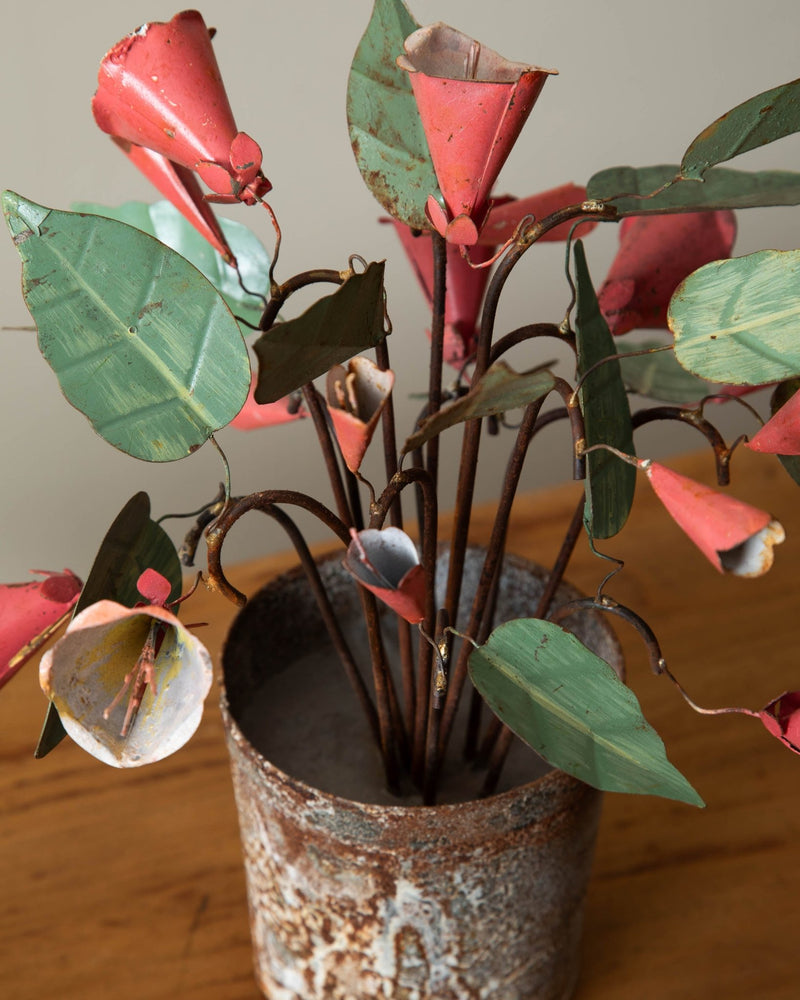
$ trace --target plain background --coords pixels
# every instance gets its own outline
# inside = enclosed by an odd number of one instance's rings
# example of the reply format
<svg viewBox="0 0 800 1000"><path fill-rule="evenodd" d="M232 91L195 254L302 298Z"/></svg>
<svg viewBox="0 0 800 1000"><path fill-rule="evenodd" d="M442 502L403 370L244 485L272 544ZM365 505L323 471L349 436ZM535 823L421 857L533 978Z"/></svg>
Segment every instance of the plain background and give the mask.
<svg viewBox="0 0 800 1000"><path fill-rule="evenodd" d="M411 5L419 23L445 20L510 58L560 70L549 80L497 187L522 196L569 181L585 183L594 172L612 165L674 163L699 130L737 103L800 75L800 5L794 0L673 0L667 5L628 0L417 0ZM425 308L390 227L376 224L381 212L362 182L350 150L345 121L345 90L351 57L371 13L371 1L209 2L202 7L206 22L218 28L214 45L238 125L262 144L265 172L275 187L269 199L285 231L278 280L309 267L343 267L350 253L387 260L389 305L395 326L389 347L399 378L397 402L404 434L421 404L410 395L424 389ZM155 514L194 509L214 494L221 475L219 460L209 445L185 461L155 466L118 453L94 434L86 420L66 403L30 332L3 330L0 334L0 483L0 581L23 579L32 566L86 573L103 533L125 501L140 488L150 492ZM0 183L37 202L61 209L83 199L108 204L157 197L94 124L89 107L100 59L113 43L145 20L168 20L177 10L154 0L77 0L69 5L32 0L6 6L0 38L0 92L3 96ZM234 493L272 487L300 489L328 500L310 421L247 435L225 430L219 437L232 465ZM562 246L534 247L510 283L498 321L498 335L528 321L560 321L567 301ZM800 246L798 209L741 212L736 253ZM550 429L530 452L524 486L530 488L568 478L570 468L566 431ZM0 325L13 328L31 323L19 292L20 264L10 240L0 236ZM260 519L238 527L227 546L228 559L244 559L287 544ZM800 143L795 136L735 161L742 168L800 169ZM655 454L697 447L702 443L687 428L642 431L640 454ZM494 496L511 434L484 442L478 497ZM615 225L591 235L586 247L595 284L600 285L616 246ZM271 246L265 214L237 207L230 215L250 225ZM452 478L457 458L445 447L444 474ZM305 300L292 303L288 316L309 305ZM519 367L528 367L538 359L529 353ZM555 356L547 346L538 360Z"/></svg>

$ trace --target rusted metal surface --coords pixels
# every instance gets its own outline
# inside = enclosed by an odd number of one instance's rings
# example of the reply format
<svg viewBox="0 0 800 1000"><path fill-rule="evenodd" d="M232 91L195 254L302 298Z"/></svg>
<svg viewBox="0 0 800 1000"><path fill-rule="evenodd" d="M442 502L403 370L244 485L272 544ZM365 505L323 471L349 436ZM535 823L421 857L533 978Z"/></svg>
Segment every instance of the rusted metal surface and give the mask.
<svg viewBox="0 0 800 1000"><path fill-rule="evenodd" d="M482 800L428 807L365 804L311 787L268 761L243 734L238 717L256 685L259 670L285 670L286 664L276 663L297 634L298 655L304 654L310 628L296 573L283 593L273 585L261 592L273 599L274 629L269 629L269 606L260 596L252 602L249 623L255 626L248 651L242 649L243 635L234 628L224 659L227 689L222 706L231 760L247 875L256 977L266 998L276 1000L567 1000L577 980L583 902L600 811L601 793L560 772L552 771L524 786ZM598 621L590 626L605 655L619 651L611 631ZM509 604L527 601L525 576L514 560L516 577L509 585ZM347 583L336 578L332 599L341 614L345 608ZM339 755L343 748L333 745L329 755ZM265 627L274 641L265 645Z"/></svg>

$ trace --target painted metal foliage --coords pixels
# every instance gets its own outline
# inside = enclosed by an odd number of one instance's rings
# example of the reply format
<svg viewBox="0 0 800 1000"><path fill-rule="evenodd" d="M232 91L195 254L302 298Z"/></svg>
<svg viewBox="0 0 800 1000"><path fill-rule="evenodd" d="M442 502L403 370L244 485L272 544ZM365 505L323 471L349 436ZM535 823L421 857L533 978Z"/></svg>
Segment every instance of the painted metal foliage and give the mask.
<svg viewBox="0 0 800 1000"><path fill-rule="evenodd" d="M96 431L119 450L148 461L170 461L187 456L233 418L245 402L250 382L250 362L239 327L224 301L207 279L181 256L148 235L122 223L97 216L58 211L35 204L10 191L2 196L6 220L23 263L23 295L37 325L39 348L54 371L68 401L88 417Z"/></svg>
<svg viewBox="0 0 800 1000"><path fill-rule="evenodd" d="M299 317L277 324L260 336L253 346L259 361L259 371L255 399L259 403L275 402L363 350L377 345L386 335L384 327L384 262L372 262L363 273L352 273L334 294L320 298Z"/></svg>
<svg viewBox="0 0 800 1000"><path fill-rule="evenodd" d="M607 790L659 795L702 807L703 802L695 790L669 762L661 739L644 718L635 695L617 676L613 669L572 635L553 622L537 619L518 619L495 628L486 643L470 653L469 668L473 682L498 717L547 761L596 787Z"/></svg>
<svg viewBox="0 0 800 1000"><path fill-rule="evenodd" d="M577 293L576 328L578 363L578 372L581 377L580 399L584 422L586 446L609 445L629 455L635 454L630 407L618 360L603 361L617 353L611 334L601 312L588 269L581 241L576 241L574 251ZM610 538L621 530L628 516L633 500L636 476L635 469L607 451L601 450L587 454L585 524L591 537L598 539Z"/></svg>
<svg viewBox="0 0 800 1000"><path fill-rule="evenodd" d="M347 115L350 139L357 164L367 186L378 201L390 215L415 229L429 228L424 207L428 196L436 187L436 178L408 76L396 64L396 58L402 53L404 39L419 27L402 0L375 0L370 21L353 58L347 88Z"/></svg>

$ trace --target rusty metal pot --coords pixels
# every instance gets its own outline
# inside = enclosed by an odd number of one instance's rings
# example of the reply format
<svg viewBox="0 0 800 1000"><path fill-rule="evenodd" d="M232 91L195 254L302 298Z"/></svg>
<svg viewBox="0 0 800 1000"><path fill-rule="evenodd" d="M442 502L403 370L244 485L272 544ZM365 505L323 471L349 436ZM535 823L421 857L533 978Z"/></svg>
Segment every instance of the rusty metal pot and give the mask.
<svg viewBox="0 0 800 1000"><path fill-rule="evenodd" d="M381 796L320 765L341 757L359 772L369 757L350 760L358 716L338 718L340 698L326 686L342 672L331 652L316 661L311 648L327 640L305 580L295 571L271 583L246 606L234 624L223 655L224 686L222 701L245 859L256 974L262 992L271 1000L564 1000L573 993L578 973L583 900L589 875L602 794L556 769L541 773L541 762L530 752L537 779L488 798L427 807L356 801ZM543 574L529 563L508 557L498 606L501 617L516 617L535 604ZM342 572L337 558L320 564L341 621L358 617L358 602L351 579ZM600 654L621 670L621 653L613 633L599 616L587 616L577 633ZM312 751L293 766L287 735L297 729L298 745ZM307 779L318 774L333 791L316 787ZM339 739L318 728L340 726ZM254 702L264 725L254 723ZM479 556L473 552L469 562L479 568ZM568 587L559 599L575 597Z"/></svg>

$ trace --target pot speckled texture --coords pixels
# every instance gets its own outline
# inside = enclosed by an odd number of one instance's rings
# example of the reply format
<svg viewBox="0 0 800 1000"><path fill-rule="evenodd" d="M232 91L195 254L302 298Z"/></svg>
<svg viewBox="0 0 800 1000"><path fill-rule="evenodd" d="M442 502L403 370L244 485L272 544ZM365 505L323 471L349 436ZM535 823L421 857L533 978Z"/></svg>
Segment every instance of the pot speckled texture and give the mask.
<svg viewBox="0 0 800 1000"><path fill-rule="evenodd" d="M561 1000L570 996L577 980L583 899L591 865L602 794L557 770L488 799L431 807L363 804L323 791L289 776L257 751L236 723L263 649L254 658L242 649L249 631L235 625L226 648L223 707L244 851L257 980L268 1000ZM268 656L284 656L280 633L309 635L305 625L307 590L295 573L288 584L272 584L258 595L258 622L274 601L281 618ZM512 605L520 601L531 607L541 581L527 564L509 559L506 572ZM619 665L619 649L611 631L596 619L585 637L599 653ZM264 632L260 628L248 642L264 647ZM326 572L338 578L338 561L329 563ZM351 587L342 581L346 601Z"/></svg>

